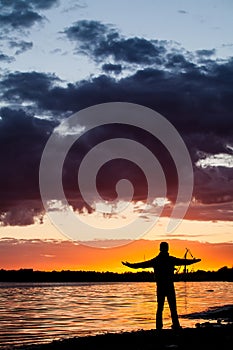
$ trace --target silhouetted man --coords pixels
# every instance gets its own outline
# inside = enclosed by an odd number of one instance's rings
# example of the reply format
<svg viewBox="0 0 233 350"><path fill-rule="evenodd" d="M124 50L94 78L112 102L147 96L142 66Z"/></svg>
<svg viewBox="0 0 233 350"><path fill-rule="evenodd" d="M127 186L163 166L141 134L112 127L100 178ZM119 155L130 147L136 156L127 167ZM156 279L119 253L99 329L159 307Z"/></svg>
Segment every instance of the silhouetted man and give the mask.
<svg viewBox="0 0 233 350"><path fill-rule="evenodd" d="M175 266L186 265L190 265L197 262L201 261L201 259L182 259L171 256L168 254L169 246L167 242L160 242L160 253L154 258L150 260L142 262L136 263L122 262L123 265L133 268L152 268L154 269L157 285L157 303L156 324L156 328L160 330L163 328L162 315L164 306L165 298L166 296L169 305L171 314L172 322L172 328L177 329L181 328L179 322L177 311L176 302L176 298L173 279L174 275Z"/></svg>

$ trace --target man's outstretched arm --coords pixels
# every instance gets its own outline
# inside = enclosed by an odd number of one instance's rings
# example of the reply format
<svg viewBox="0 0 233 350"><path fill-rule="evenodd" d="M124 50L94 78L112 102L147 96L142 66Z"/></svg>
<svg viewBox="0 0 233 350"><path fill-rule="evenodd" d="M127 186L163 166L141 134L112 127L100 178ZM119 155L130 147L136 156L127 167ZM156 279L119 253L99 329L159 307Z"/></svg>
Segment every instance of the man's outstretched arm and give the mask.
<svg viewBox="0 0 233 350"><path fill-rule="evenodd" d="M127 262L122 262L123 265L128 267L136 269L141 268L149 268L153 267L154 263L154 259L152 259L147 261L135 263L130 263L126 261Z"/></svg>
<svg viewBox="0 0 233 350"><path fill-rule="evenodd" d="M201 261L201 259L195 259L197 258L191 259L186 259L174 258L175 260L174 262L176 266L185 265L190 265Z"/></svg>

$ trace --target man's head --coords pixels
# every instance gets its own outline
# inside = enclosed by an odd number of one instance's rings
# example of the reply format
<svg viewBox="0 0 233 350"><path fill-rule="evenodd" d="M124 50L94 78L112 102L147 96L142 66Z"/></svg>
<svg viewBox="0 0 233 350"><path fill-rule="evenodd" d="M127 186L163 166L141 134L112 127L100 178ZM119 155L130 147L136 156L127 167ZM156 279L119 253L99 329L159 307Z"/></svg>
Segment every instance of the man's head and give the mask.
<svg viewBox="0 0 233 350"><path fill-rule="evenodd" d="M160 245L160 251L163 252L168 252L169 248L169 246L167 242L161 242Z"/></svg>

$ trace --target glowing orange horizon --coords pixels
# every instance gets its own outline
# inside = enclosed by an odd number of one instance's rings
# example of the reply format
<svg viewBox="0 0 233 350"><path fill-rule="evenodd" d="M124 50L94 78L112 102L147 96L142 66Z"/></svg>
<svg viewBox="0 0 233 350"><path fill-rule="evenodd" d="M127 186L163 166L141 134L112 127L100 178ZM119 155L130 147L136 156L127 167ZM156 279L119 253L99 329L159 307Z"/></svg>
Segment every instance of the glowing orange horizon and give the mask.
<svg viewBox="0 0 233 350"><path fill-rule="evenodd" d="M161 240L152 241L148 240L138 240L126 245L114 248L102 249L104 248L92 248L87 246L74 244L74 242L68 241L59 242L39 241L19 241L19 243L10 244L10 242L0 245L1 260L1 264L0 268L7 269L33 268L35 270L51 271L55 270L59 271L64 270L105 271L109 271L121 273L124 272L136 272L137 270L130 269L122 265L120 261L125 261L136 262L150 259L158 254ZM196 241L178 240L168 240L170 248L169 254L179 257L183 257L187 247L195 258L202 258L202 261L189 267L195 270L201 269L214 271L224 266L233 267L233 243L219 243L215 244L209 243L203 243Z"/></svg>

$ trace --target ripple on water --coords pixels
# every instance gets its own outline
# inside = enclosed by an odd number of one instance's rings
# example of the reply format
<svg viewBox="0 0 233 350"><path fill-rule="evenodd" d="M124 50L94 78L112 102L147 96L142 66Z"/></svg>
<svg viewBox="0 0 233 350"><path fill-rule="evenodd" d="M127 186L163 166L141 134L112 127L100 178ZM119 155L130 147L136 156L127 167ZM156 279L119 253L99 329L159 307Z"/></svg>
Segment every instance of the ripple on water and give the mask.
<svg viewBox="0 0 233 350"><path fill-rule="evenodd" d="M92 334L93 335L108 332L114 332L129 331L141 329L153 329L155 325L156 297L155 283L121 283L83 283L69 284L65 283L29 284L18 284L0 283L0 319L1 323L0 346L50 342L51 340ZM227 282L180 282L175 284L176 288L178 311L180 315L189 314L205 310L212 306L219 306L223 304L232 304L233 283ZM164 312L164 327L168 328L171 324L169 307L166 302ZM193 327L200 319L181 318L182 327Z"/></svg>

